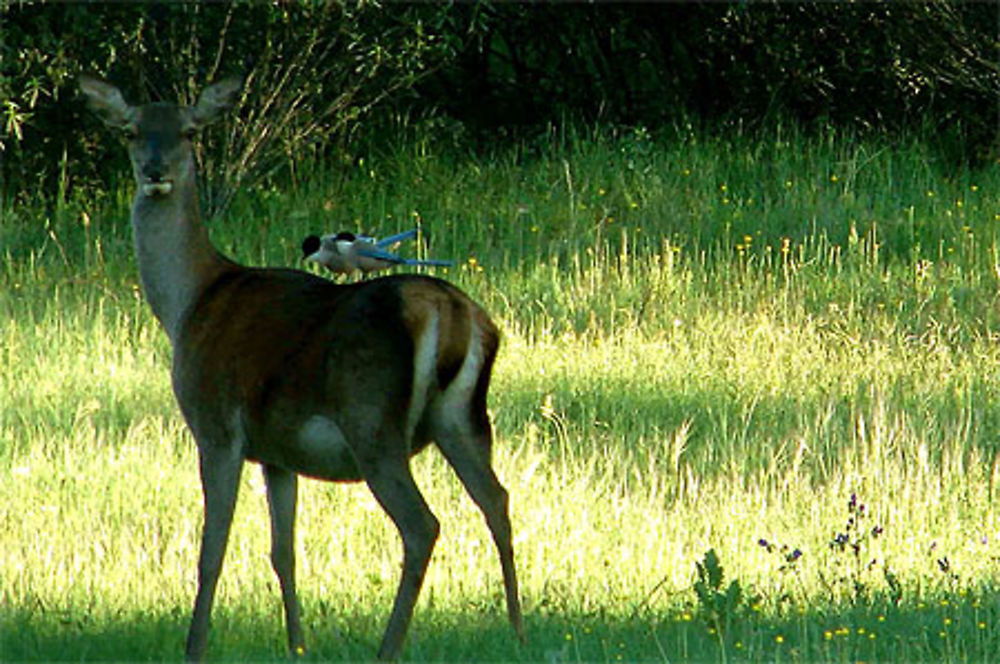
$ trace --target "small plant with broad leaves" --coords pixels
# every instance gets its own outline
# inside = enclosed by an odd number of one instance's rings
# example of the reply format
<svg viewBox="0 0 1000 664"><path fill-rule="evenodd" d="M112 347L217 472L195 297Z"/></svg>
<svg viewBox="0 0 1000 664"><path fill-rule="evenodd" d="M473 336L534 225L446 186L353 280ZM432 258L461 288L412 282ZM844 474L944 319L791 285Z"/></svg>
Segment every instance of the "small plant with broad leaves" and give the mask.
<svg viewBox="0 0 1000 664"><path fill-rule="evenodd" d="M717 633L722 634L728 630L732 623L745 609L748 603L743 589L738 580L734 579L724 588L725 574L720 561L714 549L709 549L705 554L703 560L696 563L697 579L693 587L698 601L697 610L700 618L710 629L714 629Z"/></svg>

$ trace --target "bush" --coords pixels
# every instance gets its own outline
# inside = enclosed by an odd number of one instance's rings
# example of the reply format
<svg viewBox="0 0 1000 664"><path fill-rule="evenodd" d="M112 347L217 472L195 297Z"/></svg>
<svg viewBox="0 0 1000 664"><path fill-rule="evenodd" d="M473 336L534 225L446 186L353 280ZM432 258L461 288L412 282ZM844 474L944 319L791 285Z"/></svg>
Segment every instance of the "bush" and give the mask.
<svg viewBox="0 0 1000 664"><path fill-rule="evenodd" d="M983 147L983 154L955 154L960 158L981 158L996 153L997 105L1000 88L995 8L988 3L724 3L629 5L599 3L575 5L494 3L481 10L475 39L468 40L453 67L444 68L424 86L426 92L456 116L490 133L519 124L530 127L565 117L654 127L695 119L709 123L755 127L790 120L808 127L833 124L847 130L894 131L916 128L947 132L961 150L966 142Z"/></svg>
<svg viewBox="0 0 1000 664"><path fill-rule="evenodd" d="M791 121L801 125L877 132L922 129L936 137L947 155L966 162L997 156L997 101L1000 91L995 9L989 3L868 3L610 4L428 3L380 5L376 2L79 4L1 0L4 38L0 43L0 144L4 199L36 193L65 195L70 188L96 185L126 171L123 152L97 138L96 123L75 94L75 76L84 71L108 77L135 100L162 98L188 101L206 83L225 74L242 73L248 81L233 122L206 137L203 171L215 186L204 191L209 210L224 208L236 187L266 181L275 173L294 183L299 169L313 157L330 158L365 123L364 140L378 139L379 118L408 117L408 107L443 111L488 145L505 136L567 120L657 127L694 121L743 129Z"/></svg>
<svg viewBox="0 0 1000 664"><path fill-rule="evenodd" d="M203 148L203 172L215 187L203 190L209 212L224 208L238 186L265 181L277 171L295 178L297 167L312 154L323 153L379 104L405 92L437 64L453 45L430 26L443 26L443 5L398 6L389 13L375 3L263 3L251 2L215 3L112 4L10 3L3 5L4 33L0 98L5 99L5 121L0 147L5 153L3 172L6 198L30 191L64 194L69 186L90 186L126 171L124 152L99 135L97 123L76 94L76 76L83 72L99 75L119 85L132 103L158 98L190 103L206 83L233 73L246 77L246 87L235 111L238 120L208 134Z"/></svg>

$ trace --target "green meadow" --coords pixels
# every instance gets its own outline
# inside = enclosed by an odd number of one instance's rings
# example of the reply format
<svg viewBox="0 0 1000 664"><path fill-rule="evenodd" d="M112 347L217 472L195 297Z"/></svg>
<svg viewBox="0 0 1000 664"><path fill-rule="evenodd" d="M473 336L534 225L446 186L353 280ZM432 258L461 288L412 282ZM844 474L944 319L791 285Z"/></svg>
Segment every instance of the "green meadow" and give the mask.
<svg viewBox="0 0 1000 664"><path fill-rule="evenodd" d="M505 334L489 398L496 432L495 465L509 492L529 641L519 645L506 623L498 561L481 516L436 450L413 460L415 476L443 527L403 654L409 660L752 662L994 661L1000 648L1000 343L1000 170L950 167L919 137L882 142L831 133L807 136L790 129L716 137L682 126L662 137L640 130L551 130L533 140L478 156L403 130L391 146L336 164L311 164L285 186L244 191L210 228L219 248L245 264L301 267L298 244L307 233L347 229L386 234L419 225L430 239L428 255L457 262L433 273L457 283L490 310ZM180 660L195 587L201 501L194 447L168 386L170 348L141 296L131 250L127 172L104 192L78 192L68 167L63 197L42 203L3 201L0 239L0 661ZM297 546L309 661L372 659L394 595L402 553L396 532L364 486L301 482ZM261 473L247 466L215 609L208 657L217 661L265 661L285 658L280 595L268 560L269 532Z"/></svg>

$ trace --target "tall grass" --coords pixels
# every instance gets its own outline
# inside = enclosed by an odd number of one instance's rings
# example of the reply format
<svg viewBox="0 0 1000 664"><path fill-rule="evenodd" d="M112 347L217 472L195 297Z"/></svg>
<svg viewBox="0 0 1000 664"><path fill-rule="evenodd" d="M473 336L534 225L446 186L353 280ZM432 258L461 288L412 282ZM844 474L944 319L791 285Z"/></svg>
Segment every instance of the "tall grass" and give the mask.
<svg viewBox="0 0 1000 664"><path fill-rule="evenodd" d="M999 525L994 506L1000 433L997 285L998 171L949 171L918 140L882 145L838 136L806 137L789 130L761 136L709 137L683 128L667 141L643 131L556 131L486 158L443 151L427 136L354 160L349 168L314 166L315 177L290 189L246 192L212 228L214 242L243 263L298 266L298 243L306 233L344 228L387 233L420 224L430 239L430 255L457 259L457 267L440 272L488 306L505 332L490 399L497 432L496 465L510 493L530 639L525 647L513 644L503 618L498 565L481 519L439 456L428 452L415 461L415 475L444 526L405 653L412 659L808 661L904 660L989 661L1000 648L1000 607L996 595ZM97 198L75 197L70 181L64 197L50 206L2 207L0 307L0 660L178 658L194 587L200 505L195 456L168 385L169 348L140 295L131 254L127 186ZM395 532L366 489L305 482L300 503L300 584L314 659L370 658L388 613L401 557ZM268 527L259 472L247 469L217 605L211 655L239 661L282 657L281 620L275 581L267 563ZM718 553L717 595L695 593L696 563L709 564L708 550Z"/></svg>

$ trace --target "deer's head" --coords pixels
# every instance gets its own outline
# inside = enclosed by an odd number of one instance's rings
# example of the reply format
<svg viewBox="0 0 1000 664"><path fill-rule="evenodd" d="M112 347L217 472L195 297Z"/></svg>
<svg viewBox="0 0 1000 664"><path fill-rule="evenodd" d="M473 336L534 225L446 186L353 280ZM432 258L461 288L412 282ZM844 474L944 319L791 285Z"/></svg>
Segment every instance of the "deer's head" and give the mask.
<svg viewBox="0 0 1000 664"><path fill-rule="evenodd" d="M127 142L134 174L140 194L149 197L166 197L174 190L175 183L193 181L195 172L192 142L199 130L216 119L232 104L235 94L241 87L241 79L233 78L226 79L205 89L194 106L188 107L166 102L157 102L139 106L129 105L116 86L86 75L79 77L80 88L87 97L90 105L108 126L120 132Z"/></svg>

